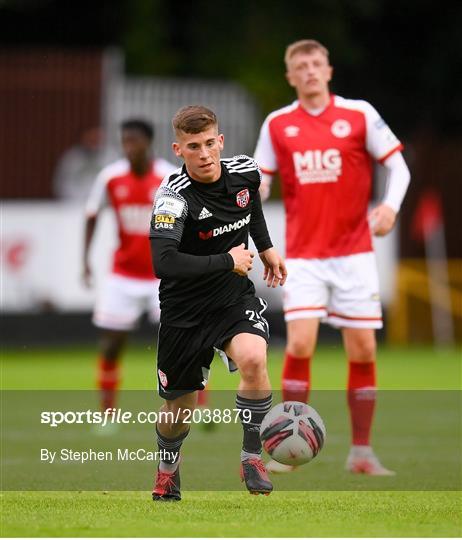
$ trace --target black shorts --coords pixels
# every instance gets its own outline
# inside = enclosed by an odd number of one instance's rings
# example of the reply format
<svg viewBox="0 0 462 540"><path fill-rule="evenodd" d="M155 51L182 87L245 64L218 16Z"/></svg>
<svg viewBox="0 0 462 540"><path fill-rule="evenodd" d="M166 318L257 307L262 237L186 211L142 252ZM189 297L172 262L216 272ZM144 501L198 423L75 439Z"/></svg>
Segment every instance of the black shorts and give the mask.
<svg viewBox="0 0 462 540"><path fill-rule="evenodd" d="M250 297L241 303L234 305L219 312L214 312L207 315L199 326L184 328L169 326L164 323L160 324L158 341L157 364L158 388L159 394L162 398L171 400L191 392L204 389L206 384L211 363L214 356L214 350L217 350L222 358L227 360L230 371L237 369L231 359L226 357L222 350L228 340L237 335L243 333L254 334L263 337L268 343L269 337L269 327L267 321L262 315L268 304L262 299L255 297Z"/></svg>

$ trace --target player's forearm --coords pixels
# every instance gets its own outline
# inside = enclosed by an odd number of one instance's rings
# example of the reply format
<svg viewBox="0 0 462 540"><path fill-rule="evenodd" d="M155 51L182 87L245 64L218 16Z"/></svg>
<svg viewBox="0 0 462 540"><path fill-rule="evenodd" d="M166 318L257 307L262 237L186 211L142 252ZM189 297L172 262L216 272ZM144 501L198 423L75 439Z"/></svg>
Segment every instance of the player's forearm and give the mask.
<svg viewBox="0 0 462 540"><path fill-rule="evenodd" d="M85 224L84 239L83 261L85 265L88 261L88 257L91 244L95 230L97 219L97 215L93 216L87 216Z"/></svg>
<svg viewBox="0 0 462 540"><path fill-rule="evenodd" d="M233 270L234 266L234 262L232 256L228 253L212 255L199 256L183 253L178 251L178 244L174 240L154 238L150 238L153 267L156 275L159 279L176 279L189 278L215 272L222 271Z"/></svg>
<svg viewBox="0 0 462 540"><path fill-rule="evenodd" d="M262 208L261 201L259 194L257 194L253 201L251 220L249 226L250 230L250 234L259 253L260 253L272 247L273 245L270 238L267 227Z"/></svg>
<svg viewBox="0 0 462 540"><path fill-rule="evenodd" d="M407 190L410 180L410 173L401 152L394 152L384 163L384 165L388 171L388 184L386 194L382 202L393 209L397 213L399 210Z"/></svg>

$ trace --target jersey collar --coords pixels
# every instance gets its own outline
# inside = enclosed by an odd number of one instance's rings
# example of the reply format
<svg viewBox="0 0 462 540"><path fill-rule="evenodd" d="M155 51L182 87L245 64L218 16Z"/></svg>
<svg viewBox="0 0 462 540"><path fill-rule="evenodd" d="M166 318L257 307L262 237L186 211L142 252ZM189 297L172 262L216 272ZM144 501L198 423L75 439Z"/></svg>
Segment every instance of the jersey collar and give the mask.
<svg viewBox="0 0 462 540"><path fill-rule="evenodd" d="M214 182L210 183L204 183L194 179L190 176L188 172L185 164L183 164L182 171L188 177L191 182L191 185L199 190L199 191L208 192L216 190L220 191L223 187L224 184L229 192L227 177L228 177L226 168L221 161L221 174L218 180Z"/></svg>
<svg viewBox="0 0 462 540"><path fill-rule="evenodd" d="M299 109L312 118L320 118L333 106L335 97L334 94L330 94L330 98L329 102L324 109L320 112L316 114L311 113L309 110L302 106L301 102L297 99Z"/></svg>

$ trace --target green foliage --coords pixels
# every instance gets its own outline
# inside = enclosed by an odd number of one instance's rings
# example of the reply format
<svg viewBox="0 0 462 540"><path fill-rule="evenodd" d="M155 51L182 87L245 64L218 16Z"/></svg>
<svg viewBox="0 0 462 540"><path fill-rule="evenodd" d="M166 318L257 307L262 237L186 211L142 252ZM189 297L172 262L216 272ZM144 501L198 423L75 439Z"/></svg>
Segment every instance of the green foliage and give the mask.
<svg viewBox="0 0 462 540"><path fill-rule="evenodd" d="M226 0L216 4L204 0L167 2L160 0L137 0L124 3L126 21L122 42L125 46L129 73L143 75L163 75L236 80L256 96L265 114L295 99L293 91L285 82L283 58L285 47L293 41L304 38L317 38L330 49L335 72L333 89L346 96L371 100L398 133L404 135L426 124L447 134L447 129L458 130L462 124L462 108L460 104L461 80L453 66L462 60L462 49L458 25L462 8L460 3L443 1L436 9L434 2L416 0L400 3L384 0L294 0L287 2L280 0Z"/></svg>

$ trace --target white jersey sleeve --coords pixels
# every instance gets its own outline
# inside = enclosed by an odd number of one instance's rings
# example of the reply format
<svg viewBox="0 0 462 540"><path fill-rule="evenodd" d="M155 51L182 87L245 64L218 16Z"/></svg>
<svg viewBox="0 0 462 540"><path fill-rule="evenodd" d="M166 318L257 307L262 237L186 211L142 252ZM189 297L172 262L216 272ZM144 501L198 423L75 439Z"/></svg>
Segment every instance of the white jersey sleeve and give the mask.
<svg viewBox="0 0 462 540"><path fill-rule="evenodd" d="M366 119L366 148L369 154L376 160L380 162L384 161L394 152L402 148L402 144L394 134L373 106L363 100L361 108L364 112Z"/></svg>
<svg viewBox="0 0 462 540"><path fill-rule="evenodd" d="M273 176L269 174L262 173L261 176L261 181L259 190L261 199L262 201L266 201L269 198L271 191L272 180Z"/></svg>
<svg viewBox="0 0 462 540"><path fill-rule="evenodd" d="M261 128L257 144L254 155L254 159L258 164L263 174L270 175L274 174L278 169L276 156L271 138L269 127L270 115L264 122Z"/></svg>
<svg viewBox="0 0 462 540"><path fill-rule="evenodd" d="M383 163L388 172L388 179L386 193L382 202L392 208L397 213L400 209L400 207L406 193L410 180L410 173L401 152L394 152Z"/></svg>
<svg viewBox="0 0 462 540"><path fill-rule="evenodd" d="M107 184L113 177L127 173L129 168L128 160L122 159L106 167L99 173L94 182L87 200L85 210L88 217L96 216L108 203L107 192Z"/></svg>

